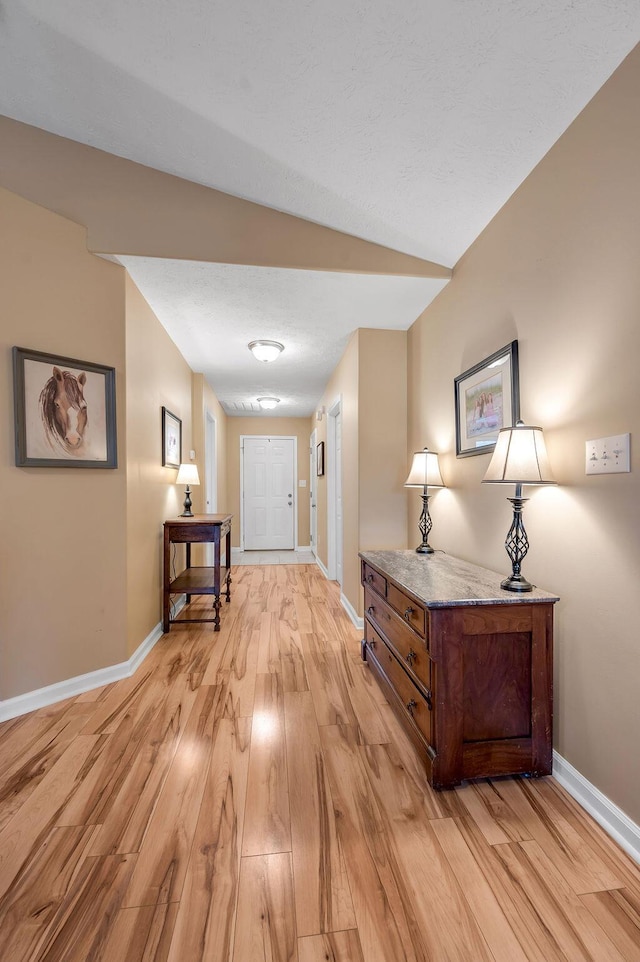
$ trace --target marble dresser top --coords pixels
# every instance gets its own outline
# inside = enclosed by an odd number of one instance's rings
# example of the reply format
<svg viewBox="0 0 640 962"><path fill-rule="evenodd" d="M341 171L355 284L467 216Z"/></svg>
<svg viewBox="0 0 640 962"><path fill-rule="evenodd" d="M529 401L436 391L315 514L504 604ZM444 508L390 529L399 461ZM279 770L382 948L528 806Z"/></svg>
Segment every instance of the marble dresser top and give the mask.
<svg viewBox="0 0 640 962"><path fill-rule="evenodd" d="M537 588L527 593L512 592L500 588L500 583L508 573L508 561L502 574L464 561L442 552L426 555L409 550L385 550L360 552L361 558L410 592L428 608L464 606L534 603L552 603L560 600L557 596Z"/></svg>

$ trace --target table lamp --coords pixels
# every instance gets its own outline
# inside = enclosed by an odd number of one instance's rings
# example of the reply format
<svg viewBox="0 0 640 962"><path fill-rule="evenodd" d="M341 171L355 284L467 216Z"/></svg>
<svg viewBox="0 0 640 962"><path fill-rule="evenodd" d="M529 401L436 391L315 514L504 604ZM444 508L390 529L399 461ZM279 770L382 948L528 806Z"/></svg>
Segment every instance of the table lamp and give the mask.
<svg viewBox="0 0 640 962"><path fill-rule="evenodd" d="M522 485L547 485L556 483L552 476L541 427L525 425L520 419L515 426L504 428L500 430L492 458L482 483L515 484L515 497L507 499L513 504L513 520L505 541L505 547L512 564L512 574L501 582L501 588L516 592L527 592L532 590L532 584L522 575L521 566L529 547L529 543L522 519L523 506L528 499L522 497Z"/></svg>
<svg viewBox="0 0 640 962"><path fill-rule="evenodd" d="M200 485L197 465L188 463L181 463L176 480L176 484L185 484L186 488L184 504L184 510L180 517L193 517L191 496L190 485Z"/></svg>
<svg viewBox="0 0 640 962"><path fill-rule="evenodd" d="M435 487L440 488L445 486L440 473L437 453L430 451L425 447L422 451L414 453L410 472L404 484L405 487L417 487L423 489L422 497L423 505L419 523L419 529L422 535L422 543L415 549L417 553L431 554L435 551L428 543L428 536L432 527L432 521L430 517L428 505L429 498L428 487Z"/></svg>

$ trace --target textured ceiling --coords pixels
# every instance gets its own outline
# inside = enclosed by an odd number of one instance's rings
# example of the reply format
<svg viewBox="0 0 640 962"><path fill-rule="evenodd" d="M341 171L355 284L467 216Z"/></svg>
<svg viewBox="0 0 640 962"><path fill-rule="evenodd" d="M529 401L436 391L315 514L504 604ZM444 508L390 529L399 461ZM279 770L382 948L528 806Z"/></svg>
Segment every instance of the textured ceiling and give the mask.
<svg viewBox="0 0 640 962"><path fill-rule="evenodd" d="M446 265L452 266L640 38L639 0L352 0L224 0L112 0L107 4L86 0L0 0L0 113L160 169ZM254 335L276 336L282 304L296 303L301 331L316 323L316 314L299 294L300 276L279 270L268 304L257 311ZM194 331L195 317L205 317L202 342L221 337L211 318L225 315L215 284L208 284L209 303L183 307L184 324ZM168 327L171 295L138 277L139 286ZM355 318L367 317L366 285L358 283L363 309L343 313L340 337L326 354L333 357ZM185 264L172 271L181 300L194 267ZM315 285L313 298L333 302L332 276ZM407 303L413 295L413 282L389 280L388 298L406 288ZM246 269L244 285L257 284L262 272ZM203 357L197 369L213 370L213 357ZM421 310L439 288L428 284ZM210 374L212 385L224 401L219 384ZM394 307L385 326L394 327ZM301 413L314 407L309 396Z"/></svg>
<svg viewBox="0 0 640 962"><path fill-rule="evenodd" d="M346 346L350 333L359 327L406 330L428 302L447 282L442 280L283 270L274 268L168 261L162 259L119 257L140 289L148 292L149 305L166 320L164 326L192 368L204 373L229 413L259 412L256 397L276 395L282 401L271 415L292 416L310 413ZM272 363L258 362L248 350L249 341L262 337L283 342L286 350ZM265 317L271 320L265 328Z"/></svg>

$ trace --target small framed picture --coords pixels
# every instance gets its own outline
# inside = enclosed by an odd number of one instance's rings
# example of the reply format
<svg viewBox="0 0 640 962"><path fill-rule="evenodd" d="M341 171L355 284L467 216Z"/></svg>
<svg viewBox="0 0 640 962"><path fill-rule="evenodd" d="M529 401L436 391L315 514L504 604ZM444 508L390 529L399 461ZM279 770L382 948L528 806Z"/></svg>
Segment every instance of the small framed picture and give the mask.
<svg viewBox="0 0 640 962"><path fill-rule="evenodd" d="M519 398L518 341L515 340L454 379L456 430L456 456L461 457L473 456L493 451L500 429L515 424L520 415Z"/></svg>
<svg viewBox="0 0 640 962"><path fill-rule="evenodd" d="M165 466L179 468L182 460L182 421L165 407L163 405L162 410L162 465Z"/></svg>
<svg viewBox="0 0 640 962"><path fill-rule="evenodd" d="M325 446L324 440L317 444L317 476L323 476L325 472L324 456Z"/></svg>
<svg viewBox="0 0 640 962"><path fill-rule="evenodd" d="M115 369L98 364L17 347L13 347L13 362L15 418L15 466L28 467L56 467L117 468Z"/></svg>

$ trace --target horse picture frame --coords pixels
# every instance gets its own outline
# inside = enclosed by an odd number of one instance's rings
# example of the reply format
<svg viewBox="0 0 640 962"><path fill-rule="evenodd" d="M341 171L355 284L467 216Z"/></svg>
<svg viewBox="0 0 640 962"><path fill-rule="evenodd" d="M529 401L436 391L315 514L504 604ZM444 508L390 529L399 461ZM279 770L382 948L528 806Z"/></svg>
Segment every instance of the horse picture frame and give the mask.
<svg viewBox="0 0 640 962"><path fill-rule="evenodd" d="M518 341L514 340L458 376L454 379L456 432L456 457L467 457L493 452L501 428L514 425L520 415L518 351Z"/></svg>
<svg viewBox="0 0 640 962"><path fill-rule="evenodd" d="M15 425L15 464L20 467L102 468L117 469L116 397L115 368L20 347L13 347L13 360Z"/></svg>

